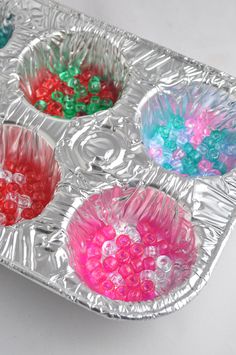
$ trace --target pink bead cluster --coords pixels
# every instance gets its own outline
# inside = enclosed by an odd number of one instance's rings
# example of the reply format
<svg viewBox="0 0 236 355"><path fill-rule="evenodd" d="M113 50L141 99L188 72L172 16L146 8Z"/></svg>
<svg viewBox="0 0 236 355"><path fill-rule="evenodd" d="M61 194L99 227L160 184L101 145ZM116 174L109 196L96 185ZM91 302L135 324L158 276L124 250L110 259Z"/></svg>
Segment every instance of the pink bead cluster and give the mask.
<svg viewBox="0 0 236 355"><path fill-rule="evenodd" d="M182 282L189 276L191 268L196 256L195 243L194 239L189 240L179 243L173 241L162 231L157 229L153 224L146 221L139 221L137 226L128 225L120 223L114 226L102 223L97 228L91 235L87 234L86 240L81 240L72 246L75 254L75 269L83 281L93 290L111 299L133 302L152 300L156 297L167 292L172 288Z"/></svg>

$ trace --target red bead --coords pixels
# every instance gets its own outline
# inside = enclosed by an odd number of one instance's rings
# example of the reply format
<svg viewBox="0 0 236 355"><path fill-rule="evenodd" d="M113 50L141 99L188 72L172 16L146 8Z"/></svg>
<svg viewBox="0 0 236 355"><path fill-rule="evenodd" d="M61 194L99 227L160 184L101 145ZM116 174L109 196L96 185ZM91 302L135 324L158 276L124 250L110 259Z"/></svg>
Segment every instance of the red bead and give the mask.
<svg viewBox="0 0 236 355"><path fill-rule="evenodd" d="M17 204L13 201L9 200L6 200L3 205L3 208L6 213L14 213L17 209Z"/></svg>
<svg viewBox="0 0 236 355"><path fill-rule="evenodd" d="M4 179L0 179L0 191L4 191L6 188L6 180Z"/></svg>
<svg viewBox="0 0 236 355"><path fill-rule="evenodd" d="M11 182L12 183L8 183L7 186L7 191L10 192L18 192L20 189L19 185L17 183Z"/></svg>
<svg viewBox="0 0 236 355"><path fill-rule="evenodd" d="M34 210L30 208L27 208L23 210L21 214L21 217L25 219L33 219L35 216L35 212Z"/></svg>

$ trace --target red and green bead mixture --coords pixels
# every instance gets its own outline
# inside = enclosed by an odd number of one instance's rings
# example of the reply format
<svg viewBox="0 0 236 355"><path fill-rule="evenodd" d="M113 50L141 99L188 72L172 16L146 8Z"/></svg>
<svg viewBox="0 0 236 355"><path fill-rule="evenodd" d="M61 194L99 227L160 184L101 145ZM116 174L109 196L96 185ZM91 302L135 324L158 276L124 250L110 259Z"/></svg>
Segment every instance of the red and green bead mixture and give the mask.
<svg viewBox="0 0 236 355"><path fill-rule="evenodd" d="M29 101L39 110L45 113L55 117L71 120L72 118L87 115L91 115L99 111L111 108L117 100L119 95L119 90L115 85L113 81L109 80L102 76L100 71L94 66L88 66L83 68L75 65L70 65L66 68L62 64L51 70L44 68L39 71L37 77L32 85L33 89L30 97L28 96ZM21 89L25 92L23 85L21 83Z"/></svg>

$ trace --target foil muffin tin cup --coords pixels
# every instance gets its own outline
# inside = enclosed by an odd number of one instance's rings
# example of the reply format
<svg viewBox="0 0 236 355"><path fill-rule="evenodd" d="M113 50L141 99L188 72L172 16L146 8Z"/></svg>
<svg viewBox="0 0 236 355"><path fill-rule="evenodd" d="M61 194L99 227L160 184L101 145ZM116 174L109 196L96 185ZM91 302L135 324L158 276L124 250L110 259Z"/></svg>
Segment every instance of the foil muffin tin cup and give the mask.
<svg viewBox="0 0 236 355"><path fill-rule="evenodd" d="M143 119L145 112L153 110L152 96L171 92L188 93L191 86L204 91L205 87L209 88L212 105L223 119L219 124L228 124L234 129L234 109L236 81L233 77L162 47L53 2L17 0L8 3L15 18L15 27L12 37L0 51L0 114L2 127L11 125L22 131L27 130L44 141L49 150L55 164L59 178L52 198L41 214L32 219L7 227L1 227L0 246L0 257L1 263L74 302L111 318L128 319L143 319L154 318L180 309L194 297L206 283L234 224L236 188L234 169L221 176L199 177L190 178L166 170L149 156L143 143ZM197 242L197 256L190 273L184 282L151 301L127 302L112 300L95 292L84 283L75 271L70 241L72 225L77 212L91 196L103 194L116 186L123 189L131 188L138 192L150 188L183 211L191 223ZM70 122L55 118L38 111L29 103L20 87L21 82L28 91L32 86L32 79L39 68L49 59L53 58L52 44L56 40L63 46L71 45L70 58L76 55L81 44L90 61L105 65L113 79L121 88L119 98L114 106L108 110L74 119ZM76 41L69 42L61 40L72 34ZM164 214L166 203L159 207Z"/></svg>

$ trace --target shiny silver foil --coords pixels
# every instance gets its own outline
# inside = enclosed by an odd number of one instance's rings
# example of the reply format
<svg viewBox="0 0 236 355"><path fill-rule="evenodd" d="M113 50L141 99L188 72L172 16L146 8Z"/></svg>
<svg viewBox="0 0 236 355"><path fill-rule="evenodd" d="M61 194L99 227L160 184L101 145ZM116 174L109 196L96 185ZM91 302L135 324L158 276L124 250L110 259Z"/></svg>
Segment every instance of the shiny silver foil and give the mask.
<svg viewBox="0 0 236 355"><path fill-rule="evenodd" d="M148 156L142 141L142 118L143 106L152 111L152 93L179 88L185 92L195 83L199 89L208 87L215 109L226 117L232 128L235 124L235 97L236 81L233 77L159 46L51 1L34 1L20 0L9 2L11 11L15 16L15 30L9 42L0 52L0 116L2 125L18 125L23 129L27 128L46 141L55 150L55 158L59 165L61 178L52 201L37 218L17 224L11 227L1 228L0 241L0 260L2 264L74 302L111 318L128 319L144 319L153 318L178 310L191 300L207 282L218 258L235 222L236 182L236 174L234 170L220 177L209 177L190 179L167 171L154 163ZM74 271L71 261L71 251L68 245L69 238L68 231L75 212L89 196L99 193L116 185L142 188L150 186L170 198L185 211L192 223L198 244L197 260L187 281L166 295L147 302L133 303L114 301L93 292L81 281ZM59 48L62 61L64 50L70 49L70 61L75 60L78 50L82 50L86 59L93 63L104 64L120 89L120 97L114 107L109 110L69 121L53 118L38 111L28 102L19 86L22 81L27 89L31 90L30 76L36 75L38 68L49 62L53 62L55 54L54 47ZM200 94L200 99L204 101L205 96ZM214 101L214 95L221 98Z"/></svg>

